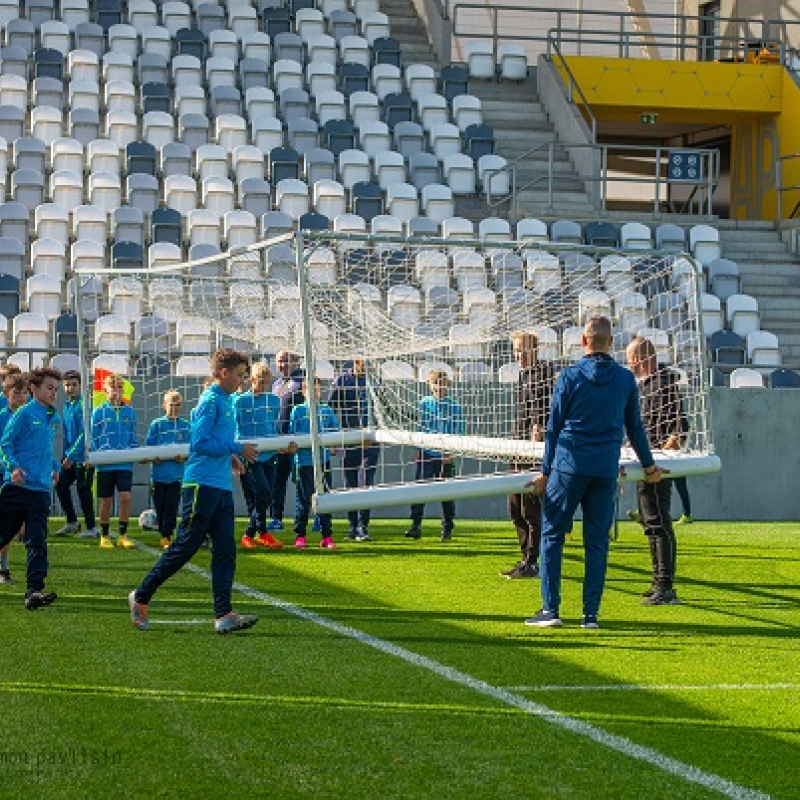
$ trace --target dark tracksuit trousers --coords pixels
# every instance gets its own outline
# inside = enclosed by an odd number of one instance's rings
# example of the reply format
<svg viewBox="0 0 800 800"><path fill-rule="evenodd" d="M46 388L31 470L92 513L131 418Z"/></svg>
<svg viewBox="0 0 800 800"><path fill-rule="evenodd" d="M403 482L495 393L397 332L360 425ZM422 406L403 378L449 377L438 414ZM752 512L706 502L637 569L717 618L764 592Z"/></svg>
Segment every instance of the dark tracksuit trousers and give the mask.
<svg viewBox="0 0 800 800"><path fill-rule="evenodd" d="M23 524L25 525L25 537L24 542L27 554L27 593L38 592L44 589L48 569L47 546L47 524L50 507L50 493L27 489L12 483L8 483L0 487L0 549L6 546L16 536Z"/></svg>
<svg viewBox="0 0 800 800"><path fill-rule="evenodd" d="M653 566L653 587L661 592L673 589L676 561L676 542L670 514L672 479L663 478L658 484L637 483L637 502L644 531L648 538Z"/></svg>

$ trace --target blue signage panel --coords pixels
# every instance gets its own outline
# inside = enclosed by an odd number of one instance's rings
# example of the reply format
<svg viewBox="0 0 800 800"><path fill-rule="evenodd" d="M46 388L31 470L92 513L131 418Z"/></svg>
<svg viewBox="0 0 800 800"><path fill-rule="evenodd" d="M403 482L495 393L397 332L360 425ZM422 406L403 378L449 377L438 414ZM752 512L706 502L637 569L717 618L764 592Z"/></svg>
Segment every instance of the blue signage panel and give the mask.
<svg viewBox="0 0 800 800"><path fill-rule="evenodd" d="M671 150L669 154L667 180L671 183L700 183L704 182L703 170L703 160L700 154L696 151Z"/></svg>

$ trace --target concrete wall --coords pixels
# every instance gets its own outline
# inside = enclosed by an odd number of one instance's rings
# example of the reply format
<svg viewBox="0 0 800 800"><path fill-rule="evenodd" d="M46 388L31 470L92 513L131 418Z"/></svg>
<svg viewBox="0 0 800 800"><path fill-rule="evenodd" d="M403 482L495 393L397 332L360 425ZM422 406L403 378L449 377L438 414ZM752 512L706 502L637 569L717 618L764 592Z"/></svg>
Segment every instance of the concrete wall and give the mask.
<svg viewBox="0 0 800 800"><path fill-rule="evenodd" d="M600 185L596 179L600 174L601 167L599 150L589 147L592 142L591 130L575 104L567 98L561 77L551 62L540 56L537 62L537 89L543 106L547 111L548 117L558 136L559 142L567 151L571 162L582 179L586 181L587 194L594 204L599 205ZM570 147L571 144L583 146Z"/></svg>
<svg viewBox="0 0 800 800"><path fill-rule="evenodd" d="M727 520L800 520L800 492L797 487L800 470L800 427L796 423L800 415L800 391L769 389L711 389L711 404L715 446L724 467L719 474L691 478L688 483L696 519ZM507 517L505 496L460 502L457 507L457 517L464 519L503 519ZM136 467L133 510L138 513L147 506L147 486L150 468ZM376 517L408 518L408 507L376 511ZM620 504L621 514L635 505L635 494L631 487L626 489ZM425 510L429 525L435 529L440 505L432 504ZM289 518L293 515L294 502L293 485L291 484L285 512ZM237 486L236 493L238 514L245 513L241 492ZM397 463L396 454L386 453L384 463ZM676 496L672 502L675 516L681 514ZM412 477L409 467L407 478ZM470 471L467 463L464 472Z"/></svg>

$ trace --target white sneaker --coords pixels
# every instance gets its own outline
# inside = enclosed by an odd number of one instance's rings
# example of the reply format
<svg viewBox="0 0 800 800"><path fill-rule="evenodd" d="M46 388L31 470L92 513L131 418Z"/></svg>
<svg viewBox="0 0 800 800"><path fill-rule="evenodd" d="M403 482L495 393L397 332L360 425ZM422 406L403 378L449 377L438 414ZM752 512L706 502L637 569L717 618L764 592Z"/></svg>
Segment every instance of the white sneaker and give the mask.
<svg viewBox="0 0 800 800"><path fill-rule="evenodd" d="M78 532L76 535L77 538L87 539L92 538L97 538L99 534L99 531L97 527L93 527L93 528Z"/></svg>
<svg viewBox="0 0 800 800"><path fill-rule="evenodd" d="M59 529L54 532L54 536L64 536L71 535L77 533L80 529L80 524L77 522L68 523L63 526Z"/></svg>

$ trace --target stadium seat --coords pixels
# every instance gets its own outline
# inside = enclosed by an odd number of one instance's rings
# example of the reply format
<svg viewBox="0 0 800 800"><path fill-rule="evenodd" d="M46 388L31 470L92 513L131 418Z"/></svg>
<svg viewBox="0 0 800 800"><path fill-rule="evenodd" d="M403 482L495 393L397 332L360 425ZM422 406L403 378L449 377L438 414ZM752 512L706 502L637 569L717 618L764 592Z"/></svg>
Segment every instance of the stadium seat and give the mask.
<svg viewBox="0 0 800 800"><path fill-rule="evenodd" d="M513 42L501 42L498 47L498 51L497 58L500 77L504 80L522 81L527 77L528 71L528 64L526 51L522 44Z"/></svg>
<svg viewBox="0 0 800 800"><path fill-rule="evenodd" d="M749 362L754 366L781 367L781 354L778 337L768 331L758 330L747 333L746 340L746 347Z"/></svg>
<svg viewBox="0 0 800 800"><path fill-rule="evenodd" d="M741 337L731 331L723 330L714 332L710 337L709 344L712 358L717 364L736 365L745 365L745 340Z"/></svg>
<svg viewBox="0 0 800 800"><path fill-rule="evenodd" d="M741 367L731 371L729 378L729 384L731 389L740 388L763 388L764 383L762 374L757 370L746 367Z"/></svg>
<svg viewBox="0 0 800 800"><path fill-rule="evenodd" d="M800 374L793 370L780 368L771 372L769 378L769 385L773 388L792 388L790 389L800 388Z"/></svg>
<svg viewBox="0 0 800 800"><path fill-rule="evenodd" d="M470 78L476 79L487 80L494 78L496 69L493 48L491 43L481 40L474 39L467 42L466 48L467 60Z"/></svg>
<svg viewBox="0 0 800 800"><path fill-rule="evenodd" d="M740 279L738 265L729 259L718 258L706 263L708 285L711 292L724 301L734 294L738 294L740 290Z"/></svg>

